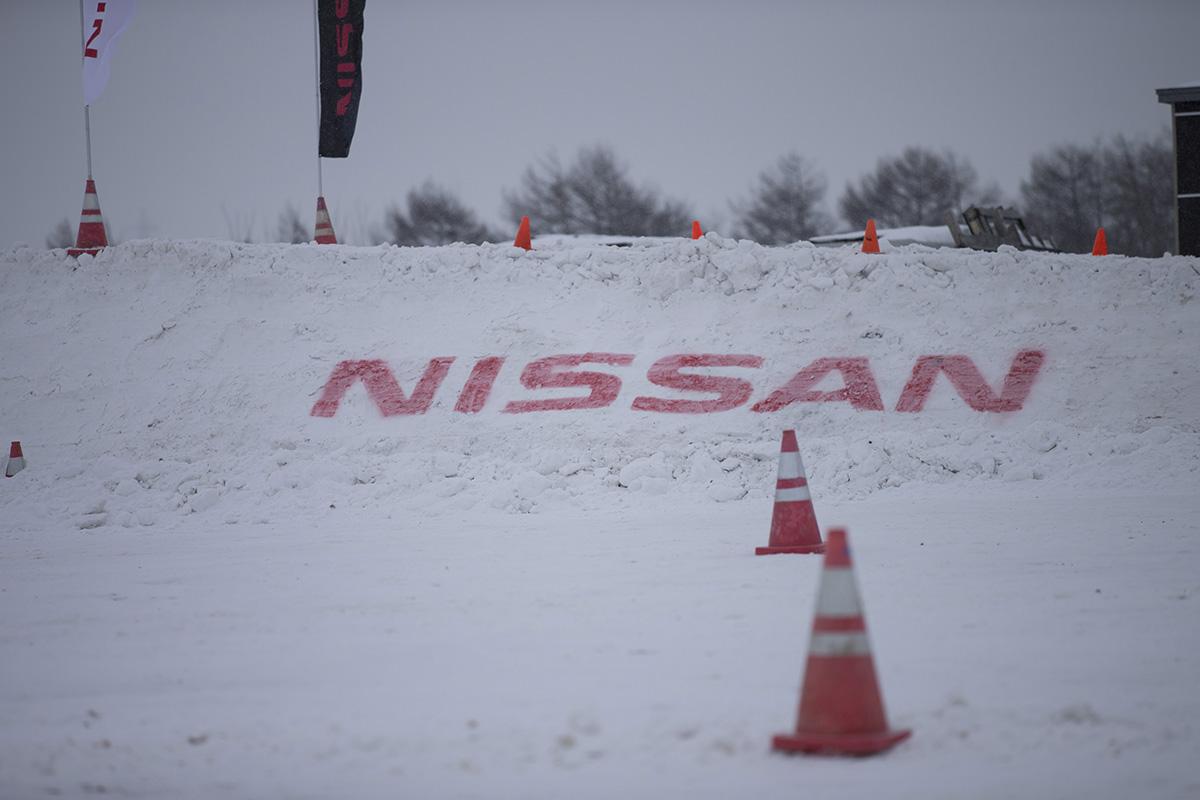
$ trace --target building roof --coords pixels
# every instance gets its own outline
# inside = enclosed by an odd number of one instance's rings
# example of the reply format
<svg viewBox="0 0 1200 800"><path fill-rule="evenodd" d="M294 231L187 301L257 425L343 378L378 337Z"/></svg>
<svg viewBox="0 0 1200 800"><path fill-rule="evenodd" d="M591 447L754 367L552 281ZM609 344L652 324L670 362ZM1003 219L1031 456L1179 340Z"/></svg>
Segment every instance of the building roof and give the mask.
<svg viewBox="0 0 1200 800"><path fill-rule="evenodd" d="M1158 102L1172 104L1180 102L1191 102L1200 101L1200 80L1189 84L1185 84L1180 87L1157 89Z"/></svg>

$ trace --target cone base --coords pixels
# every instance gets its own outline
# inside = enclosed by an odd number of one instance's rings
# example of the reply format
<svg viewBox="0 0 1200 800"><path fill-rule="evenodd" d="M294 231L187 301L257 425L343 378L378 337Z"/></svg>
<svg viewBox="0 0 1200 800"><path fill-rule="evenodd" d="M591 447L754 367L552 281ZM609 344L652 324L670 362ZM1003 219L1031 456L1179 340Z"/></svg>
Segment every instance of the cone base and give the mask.
<svg viewBox="0 0 1200 800"><path fill-rule="evenodd" d="M806 545L780 546L764 546L756 547L755 551L755 555L783 554L820 554L825 552L825 543L821 542L816 544Z"/></svg>
<svg viewBox="0 0 1200 800"><path fill-rule="evenodd" d="M873 734L833 734L806 733L782 734L772 738L772 748L780 752L857 756L866 756L876 754L889 749L910 736L912 731L907 729L886 731Z"/></svg>
<svg viewBox="0 0 1200 800"><path fill-rule="evenodd" d="M67 255L70 257L77 257L85 253L94 256L100 252L105 247L83 248L72 247L67 249Z"/></svg>

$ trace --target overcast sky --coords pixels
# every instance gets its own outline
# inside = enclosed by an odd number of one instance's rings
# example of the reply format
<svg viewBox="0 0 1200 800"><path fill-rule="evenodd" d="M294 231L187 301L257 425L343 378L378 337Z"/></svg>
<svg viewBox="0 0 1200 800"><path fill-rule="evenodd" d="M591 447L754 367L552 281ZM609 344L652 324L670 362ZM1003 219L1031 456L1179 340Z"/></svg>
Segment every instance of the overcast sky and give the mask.
<svg viewBox="0 0 1200 800"><path fill-rule="evenodd" d="M494 226L509 230L501 215L501 191L517 186L522 169L550 148L569 158L581 146L606 142L629 166L634 177L686 202L709 229L731 224L728 201L745 195L757 173L791 148L811 159L829 178L828 207L832 212L845 185L908 144L954 149L1013 197L1034 153L1059 143L1155 134L1169 126L1168 107L1157 103L1154 89L1200 81L1200 0L1040 0L882 0L871 2L536 0L369 0L365 15L363 90L357 133L348 160L324 160L325 190L340 239L361 242L391 204L428 177L444 184ZM311 0L141 0L137 14L117 47L108 89L92 109L94 172L105 217L117 237L226 238L249 227L258 239L273 236L281 209L291 202L311 226L316 193L316 121ZM78 0L0 0L1 189L0 248L22 241L38 246L63 217L77 226L85 174Z"/></svg>

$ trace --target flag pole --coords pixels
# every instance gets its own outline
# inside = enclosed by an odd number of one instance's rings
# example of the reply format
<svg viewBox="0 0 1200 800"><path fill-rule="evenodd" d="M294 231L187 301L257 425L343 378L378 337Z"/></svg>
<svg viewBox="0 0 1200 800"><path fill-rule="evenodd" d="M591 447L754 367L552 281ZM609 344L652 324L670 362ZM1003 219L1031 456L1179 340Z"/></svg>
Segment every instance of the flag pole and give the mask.
<svg viewBox="0 0 1200 800"><path fill-rule="evenodd" d="M87 173L88 180L93 179L92 155L92 151L90 131L90 109L89 105L85 104L84 109ZM81 65L86 62L84 52L86 48L85 33L85 23L84 0L79 0L80 23L81 39Z"/></svg>
<svg viewBox="0 0 1200 800"><path fill-rule="evenodd" d="M320 135L321 113L319 29L319 21L318 0L313 0L314 62L315 66L316 108L318 143L317 166L318 190L318 196L323 198L323 186L322 163L320 153Z"/></svg>

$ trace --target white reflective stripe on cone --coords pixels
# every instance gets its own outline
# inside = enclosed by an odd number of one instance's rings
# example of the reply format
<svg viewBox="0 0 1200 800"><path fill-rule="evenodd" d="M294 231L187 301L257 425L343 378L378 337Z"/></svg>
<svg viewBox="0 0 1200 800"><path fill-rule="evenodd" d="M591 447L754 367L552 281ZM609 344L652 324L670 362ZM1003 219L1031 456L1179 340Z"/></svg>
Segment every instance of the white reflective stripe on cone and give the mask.
<svg viewBox="0 0 1200 800"><path fill-rule="evenodd" d="M799 453L792 451L782 451L779 463L778 478L782 479L803 477L799 461Z"/></svg>
<svg viewBox="0 0 1200 800"><path fill-rule="evenodd" d="M834 633L822 632L812 634L809 649L809 655L830 657L839 656L865 656L871 653L869 641L865 632L846 632Z"/></svg>
<svg viewBox="0 0 1200 800"><path fill-rule="evenodd" d="M777 489L775 496L775 502L786 502L811 501L811 495L807 486L800 487Z"/></svg>
<svg viewBox="0 0 1200 800"><path fill-rule="evenodd" d="M91 210L99 211L99 206L97 194L87 193L84 197L83 209L86 211Z"/></svg>
<svg viewBox="0 0 1200 800"><path fill-rule="evenodd" d="M781 455L777 477L779 479L792 479L804 477L803 468L798 452L783 451Z"/></svg>
<svg viewBox="0 0 1200 800"><path fill-rule="evenodd" d="M852 568L825 568L822 572L816 610L816 615L822 617L855 617L862 616L862 608L854 575Z"/></svg>

